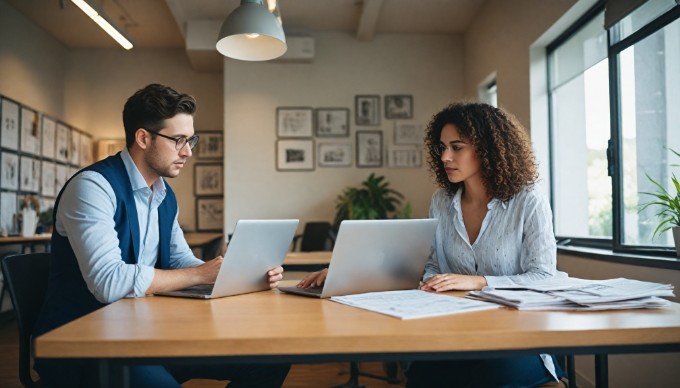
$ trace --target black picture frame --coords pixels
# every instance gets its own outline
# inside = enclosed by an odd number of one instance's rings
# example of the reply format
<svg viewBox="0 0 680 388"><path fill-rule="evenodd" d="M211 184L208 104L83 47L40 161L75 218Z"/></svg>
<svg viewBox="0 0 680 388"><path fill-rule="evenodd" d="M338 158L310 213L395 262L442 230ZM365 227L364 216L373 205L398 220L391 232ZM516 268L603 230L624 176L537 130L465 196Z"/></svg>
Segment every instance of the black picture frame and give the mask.
<svg viewBox="0 0 680 388"><path fill-rule="evenodd" d="M224 136L223 132L217 131L206 131L197 133L199 137L199 141L196 145L195 149L198 159L222 159L224 154Z"/></svg>
<svg viewBox="0 0 680 388"><path fill-rule="evenodd" d="M211 197L207 198L196 198L196 221L197 231L202 232L206 232L210 231L221 232L224 230L224 197Z"/></svg>
<svg viewBox="0 0 680 388"><path fill-rule="evenodd" d="M348 137L350 129L349 116L349 108L317 108L315 111L315 135L318 137Z"/></svg>
<svg viewBox="0 0 680 388"><path fill-rule="evenodd" d="M383 135L382 131L356 131L356 166L360 168L369 168L382 167L383 163Z"/></svg>
<svg viewBox="0 0 680 388"><path fill-rule="evenodd" d="M355 125L360 126L375 126L380 125L380 95L355 95Z"/></svg>
<svg viewBox="0 0 680 388"><path fill-rule="evenodd" d="M384 100L385 110L385 117L388 119L408 119L413 118L413 97L410 95L386 95Z"/></svg>
<svg viewBox="0 0 680 388"><path fill-rule="evenodd" d="M224 189L223 165L219 163L207 163L203 164L194 164L194 192L195 196L214 196L223 195Z"/></svg>

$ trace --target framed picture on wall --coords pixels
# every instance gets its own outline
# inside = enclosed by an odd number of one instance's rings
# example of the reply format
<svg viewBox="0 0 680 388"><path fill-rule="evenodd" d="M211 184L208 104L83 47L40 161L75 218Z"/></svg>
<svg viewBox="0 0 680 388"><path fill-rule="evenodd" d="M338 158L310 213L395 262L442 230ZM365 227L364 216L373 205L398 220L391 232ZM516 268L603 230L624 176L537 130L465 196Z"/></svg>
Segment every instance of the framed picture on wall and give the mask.
<svg viewBox="0 0 680 388"><path fill-rule="evenodd" d="M388 119L408 119L413 117L413 99L411 95L385 95L385 117Z"/></svg>
<svg viewBox="0 0 680 388"><path fill-rule="evenodd" d="M92 137L89 135L81 132L80 141L80 166L84 167L89 165L93 163L93 153L94 155L93 148Z"/></svg>
<svg viewBox="0 0 680 388"><path fill-rule="evenodd" d="M316 111L316 137L345 137L349 136L349 109L345 108L318 108Z"/></svg>
<svg viewBox="0 0 680 388"><path fill-rule="evenodd" d="M381 167L383 164L382 135L382 131L356 131L356 163L357 167Z"/></svg>
<svg viewBox="0 0 680 388"><path fill-rule="evenodd" d="M56 180L56 164L52 162L46 161L42 161L41 166L41 195L49 197L53 197L57 194L55 186Z"/></svg>
<svg viewBox="0 0 680 388"><path fill-rule="evenodd" d="M313 109L310 107L279 107L276 112L277 120L277 136L281 138L312 137L313 133L313 124L312 117Z"/></svg>
<svg viewBox="0 0 680 388"><path fill-rule="evenodd" d="M422 164L422 152L421 147L413 145L394 145L388 146L387 153L387 166L394 168L419 168Z"/></svg>
<svg viewBox="0 0 680 388"><path fill-rule="evenodd" d="M18 154L6 152L7 151L0 151L0 188L8 190L18 190L19 182L19 158Z"/></svg>
<svg viewBox="0 0 680 388"><path fill-rule="evenodd" d="M126 145L126 139L104 139L102 140L97 140L96 145L96 159L101 160L109 156L114 155L123 149Z"/></svg>
<svg viewBox="0 0 680 388"><path fill-rule="evenodd" d="M380 95L357 95L355 98L355 125L374 126L380 124Z"/></svg>
<svg viewBox="0 0 680 388"><path fill-rule="evenodd" d="M20 156L20 175L19 190L22 191L38 193L40 188L40 182L41 168L39 160L28 156Z"/></svg>
<svg viewBox="0 0 680 388"><path fill-rule="evenodd" d="M19 104L13 101L3 97L0 106L0 147L12 150L18 151L19 147Z"/></svg>
<svg viewBox="0 0 680 388"><path fill-rule="evenodd" d="M224 187L223 180L223 165L215 163L216 164L198 164L194 165L195 171L194 180L195 178L195 188L194 192L196 196L203 195L222 195Z"/></svg>
<svg viewBox="0 0 680 388"><path fill-rule="evenodd" d="M71 165L78 166L80 163L80 144L81 134L77 129L72 129L70 134L69 151L69 161Z"/></svg>
<svg viewBox="0 0 680 388"><path fill-rule="evenodd" d="M21 112L21 133L20 137L21 141L21 150L22 152L38 156L41 156L41 128L39 120L39 115L37 111L30 109L26 107L22 107Z"/></svg>
<svg viewBox="0 0 680 388"><path fill-rule="evenodd" d="M423 125L409 122L395 122L394 131L394 140L395 144L411 144L418 145L422 144L425 136L424 128Z"/></svg>
<svg viewBox="0 0 680 388"><path fill-rule="evenodd" d="M280 171L297 171L314 170L314 142L311 140L277 140L277 163L276 168Z"/></svg>
<svg viewBox="0 0 680 388"><path fill-rule="evenodd" d="M348 143L342 143L331 142L327 143L318 143L318 165L321 167L349 167L352 163L352 144Z"/></svg>
<svg viewBox="0 0 680 388"><path fill-rule="evenodd" d="M3 231L10 235L16 233L16 225L17 203L17 194L14 192L0 192L0 231Z"/></svg>
<svg viewBox="0 0 680 388"><path fill-rule="evenodd" d="M64 124L58 122L56 126L55 153L55 159L59 162L65 163L69 161L69 136L70 128Z"/></svg>
<svg viewBox="0 0 680 388"><path fill-rule="evenodd" d="M53 119L44 115L42 117L42 154L43 158L54 159L55 157L55 149L56 127L56 121Z"/></svg>
<svg viewBox="0 0 680 388"><path fill-rule="evenodd" d="M196 146L196 152L199 159L221 159L223 156L224 147L223 142L223 133L215 131L213 132L202 132L198 133L199 137L199 141Z"/></svg>
<svg viewBox="0 0 680 388"><path fill-rule="evenodd" d="M196 203L196 208L197 230L200 231L218 231L220 232L224 230L224 200L221 196L220 198L197 198Z"/></svg>

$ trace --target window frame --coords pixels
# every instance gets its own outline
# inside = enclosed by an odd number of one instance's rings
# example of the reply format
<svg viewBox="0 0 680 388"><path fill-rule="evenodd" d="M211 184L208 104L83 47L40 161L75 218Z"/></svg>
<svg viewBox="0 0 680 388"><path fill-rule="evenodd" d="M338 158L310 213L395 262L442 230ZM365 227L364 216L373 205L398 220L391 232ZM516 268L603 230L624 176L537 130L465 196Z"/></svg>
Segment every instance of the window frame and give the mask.
<svg viewBox="0 0 680 388"><path fill-rule="evenodd" d="M637 245L623 245L623 223L624 218L623 193L623 167L621 151L623 142L620 124L621 103L619 73L619 53L650 36L674 21L680 19L680 4L672 8L625 38L612 44L617 30L615 26L607 30L607 53L609 78L610 134L607 151L608 174L612 180L612 238L588 237L579 237L556 235L558 246L568 251L569 247L602 249L626 255L644 256L643 261L650 262L653 257L676 258L675 249L655 246ZM556 50L596 17L605 9L606 2L601 0L597 2L545 47L546 58L548 134L549 169L550 201L554 208L555 202L555 160L553 96L550 82L552 78L551 57Z"/></svg>

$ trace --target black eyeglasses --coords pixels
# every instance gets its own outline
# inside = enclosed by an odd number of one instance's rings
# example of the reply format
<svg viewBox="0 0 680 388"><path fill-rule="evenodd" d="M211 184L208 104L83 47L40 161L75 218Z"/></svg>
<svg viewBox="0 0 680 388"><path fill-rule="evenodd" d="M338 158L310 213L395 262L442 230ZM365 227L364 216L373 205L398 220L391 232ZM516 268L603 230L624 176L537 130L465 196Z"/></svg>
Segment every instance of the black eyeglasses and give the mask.
<svg viewBox="0 0 680 388"><path fill-rule="evenodd" d="M175 142L175 147L177 151L181 150L187 143L192 150L199 141L199 135L194 135L188 138L182 136L177 138L164 135L158 132L149 130L145 128L143 128L147 131L154 134L167 139L171 140Z"/></svg>

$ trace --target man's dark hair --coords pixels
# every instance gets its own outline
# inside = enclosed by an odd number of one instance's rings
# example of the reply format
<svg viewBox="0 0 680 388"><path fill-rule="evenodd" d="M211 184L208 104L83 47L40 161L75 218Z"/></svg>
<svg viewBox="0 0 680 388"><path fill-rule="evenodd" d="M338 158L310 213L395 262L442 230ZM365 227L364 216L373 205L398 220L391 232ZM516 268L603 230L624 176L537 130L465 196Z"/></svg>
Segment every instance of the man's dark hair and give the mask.
<svg viewBox="0 0 680 388"><path fill-rule="evenodd" d="M186 94L182 94L169 87L158 84L151 84L139 90L127 100L123 110L123 122L125 130L126 141L126 145L129 149L134 141L135 132L140 128L144 128L155 133L165 127L165 120L171 118L180 113L193 115L196 110L196 101L193 96Z"/></svg>

